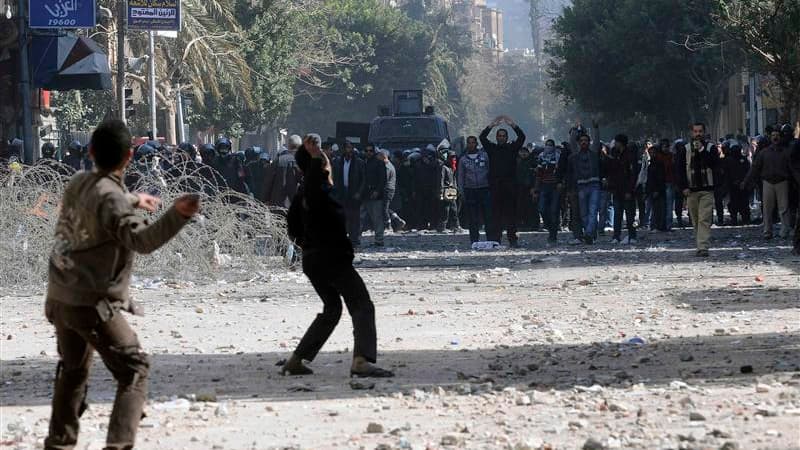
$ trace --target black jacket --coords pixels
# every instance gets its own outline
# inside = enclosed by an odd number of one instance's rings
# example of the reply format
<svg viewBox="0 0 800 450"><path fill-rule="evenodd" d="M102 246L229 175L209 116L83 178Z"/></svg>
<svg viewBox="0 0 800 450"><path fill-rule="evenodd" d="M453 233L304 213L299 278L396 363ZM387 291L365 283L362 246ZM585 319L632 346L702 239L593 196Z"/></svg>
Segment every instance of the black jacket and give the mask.
<svg viewBox="0 0 800 450"><path fill-rule="evenodd" d="M382 200L386 189L387 173L386 164L375 156L365 162L365 191L363 196L365 201L372 200Z"/></svg>
<svg viewBox="0 0 800 450"><path fill-rule="evenodd" d="M729 154L722 160L724 167L724 172L726 176L725 181L727 190L730 190L731 188L738 189L740 184L745 178L750 169L750 163L745 155L735 155Z"/></svg>
<svg viewBox="0 0 800 450"><path fill-rule="evenodd" d="M690 142L678 148L675 155L675 164L673 173L677 187L681 190L688 189L693 192L704 191L714 191L715 183L713 173L719 161L719 157L716 150L712 144L704 143L705 149L695 153L691 148L692 143ZM692 155L696 155L696 161L692 161ZM694 179L689 178L689 173L692 173Z"/></svg>
<svg viewBox="0 0 800 450"><path fill-rule="evenodd" d="M345 160L344 156L333 162L333 175L335 198L339 203L345 206L359 206L364 199L365 183L365 164L357 157L354 154L350 160L348 184L346 189L344 185L344 177L343 173Z"/></svg>
<svg viewBox="0 0 800 450"><path fill-rule="evenodd" d="M311 159L310 167L305 174L303 183L292 201L287 217L287 230L291 239L303 250L304 257L314 255L330 260L344 260L352 262L353 256L353 249L346 231L345 218L342 206L331 197L332 186L327 181L328 174L323 169L323 159Z"/></svg>
<svg viewBox="0 0 800 450"><path fill-rule="evenodd" d="M646 193L651 194L656 193L663 194L666 189L665 178L666 180L666 169L658 159L652 158L647 169L647 174Z"/></svg>
<svg viewBox="0 0 800 450"><path fill-rule="evenodd" d="M439 198L441 193L442 183L442 164L434 159L429 163L419 160L413 167L414 195L421 198L428 197L432 197Z"/></svg>
<svg viewBox="0 0 800 450"><path fill-rule="evenodd" d="M618 195L632 193L636 192L636 186L638 175L636 150L633 146L629 146L621 152L615 148L611 148L608 156L601 161L603 167L602 171L608 183L606 190Z"/></svg>
<svg viewBox="0 0 800 450"><path fill-rule="evenodd" d="M512 128L517 136L516 140L500 145L496 143L489 141L488 136L492 129L488 127L481 132L479 138L484 149L489 156L489 179L490 183L503 182L512 183L516 183L516 168L518 152L525 142L526 136L519 126Z"/></svg>

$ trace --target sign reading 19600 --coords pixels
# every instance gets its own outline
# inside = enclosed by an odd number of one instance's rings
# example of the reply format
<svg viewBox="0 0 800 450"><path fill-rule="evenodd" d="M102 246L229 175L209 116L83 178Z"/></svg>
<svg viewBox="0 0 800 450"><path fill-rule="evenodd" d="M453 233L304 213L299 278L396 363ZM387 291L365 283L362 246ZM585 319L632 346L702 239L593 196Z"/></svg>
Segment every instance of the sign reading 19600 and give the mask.
<svg viewBox="0 0 800 450"><path fill-rule="evenodd" d="M96 21L96 6L94 0L29 0L29 18L30 28L94 28Z"/></svg>
<svg viewBox="0 0 800 450"><path fill-rule="evenodd" d="M151 30L168 30L179 31L181 26L180 0L128 0L128 26L130 29Z"/></svg>

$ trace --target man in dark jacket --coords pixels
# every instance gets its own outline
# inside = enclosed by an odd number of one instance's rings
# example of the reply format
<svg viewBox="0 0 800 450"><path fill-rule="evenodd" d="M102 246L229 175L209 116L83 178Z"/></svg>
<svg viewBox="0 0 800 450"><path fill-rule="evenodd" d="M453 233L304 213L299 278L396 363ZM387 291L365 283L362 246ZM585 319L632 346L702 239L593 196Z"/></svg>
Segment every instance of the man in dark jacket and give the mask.
<svg viewBox="0 0 800 450"><path fill-rule="evenodd" d="M623 212L625 215L628 234L624 242L628 244L636 244L637 232L634 224L636 215L636 204L637 160L636 149L630 145L627 135L621 134L615 137L613 146L610 150L605 162L604 172L606 180L606 190L612 194L614 213L612 243L621 243L621 229Z"/></svg>
<svg viewBox="0 0 800 450"><path fill-rule="evenodd" d="M374 306L363 281L352 265L354 254L352 245L347 236L345 220L341 205L331 197L333 182L330 177L330 163L321 150L321 140L318 135L310 134L304 140L303 145L296 153L297 166L304 176L303 183L292 203L288 215L288 234L302 250L303 270L323 302L324 308L312 323L288 361L284 363L282 371L284 375L312 375L312 370L304 365L302 361L313 361L334 330L340 319L343 299L353 322L355 343L350 375L361 377L393 377L394 373L375 366L377 355L377 344Z"/></svg>
<svg viewBox="0 0 800 450"><path fill-rule="evenodd" d="M666 187L666 169L661 159L657 158L657 154L661 152L660 144L650 148L650 162L647 168L647 179L645 187L645 191L651 204L651 230L666 231L665 211L666 211L665 197Z"/></svg>
<svg viewBox="0 0 800 450"><path fill-rule="evenodd" d="M366 158L365 165L365 197L364 206L374 231L374 247L384 247L384 241L385 223L384 216L385 211L384 204L384 200L387 187L387 174L385 162L376 157L376 150L373 144L367 144L364 149Z"/></svg>
<svg viewBox="0 0 800 450"><path fill-rule="evenodd" d="M530 231L535 228L538 229L539 223L538 212L535 206L533 196L535 180L536 158L531 156L531 152L526 146L520 148L517 162L516 177L517 188L516 203L516 211L517 215L516 224L524 231Z"/></svg>
<svg viewBox="0 0 800 450"><path fill-rule="evenodd" d="M524 145L526 137L522 129L510 118L506 116L499 116L483 130L479 137L484 149L489 157L489 181L493 219L490 224L491 230L487 230L487 237L489 241L501 242L503 230L506 230L509 244L513 248L519 247L516 226L516 166L519 149ZM508 142L508 131L504 129L498 129L495 135L496 142L489 141L488 137L492 129L496 127L504 122L513 129L517 136L514 142Z"/></svg>
<svg viewBox="0 0 800 450"><path fill-rule="evenodd" d="M750 168L750 163L747 158L743 153L741 144L737 141L731 140L727 146L728 150L722 163L725 167L724 171L726 175L725 181L729 195L728 209L731 217L731 225L735 226L739 224L739 217L741 217L741 225L749 225L750 221L750 208L749 201L752 191L746 188L742 189L741 183L745 178Z"/></svg>
<svg viewBox="0 0 800 450"><path fill-rule="evenodd" d="M714 177L714 169L718 163L719 158L713 143L706 142L705 135L706 129L705 124L699 122L692 125L691 130L692 141L684 148L679 149L675 156L675 180L687 202L689 213L694 229L697 249L696 256L703 257L709 257L709 245L714 204L714 188L717 181Z"/></svg>
<svg viewBox="0 0 800 450"><path fill-rule="evenodd" d="M555 140L549 139L545 143L544 149L537 157L537 164L535 170L534 198L538 204L539 210L545 226L548 231L548 244L552 245L557 243L557 233L560 227L560 216L561 196L563 189L563 180L566 169L566 151L555 147Z"/></svg>
<svg viewBox="0 0 800 450"><path fill-rule="evenodd" d="M790 227L791 219L789 211L789 186L791 182L792 175L789 144L782 141L780 130L773 130L770 137L773 144L759 152L754 159L751 169L743 182L741 187L748 187L757 180L762 180L763 218L763 231L765 239L771 239L773 235L773 215L777 205L777 211L781 221L780 237L784 239L788 237L791 231Z"/></svg>
<svg viewBox="0 0 800 450"><path fill-rule="evenodd" d="M442 164L436 157L436 152L434 147L430 146L422 151L422 158L413 165L414 193L414 200L418 208L417 223L415 227L420 230L435 230L439 227L440 213Z"/></svg>
<svg viewBox="0 0 800 450"><path fill-rule="evenodd" d="M301 144L301 138L296 135L291 135L288 140L286 149L280 151L275 157L264 181L263 197L265 202L269 205L284 208L288 208L295 193L296 193L300 178L296 164L294 155Z"/></svg>
<svg viewBox="0 0 800 450"><path fill-rule="evenodd" d="M364 190L365 164L355 156L352 143L346 142L342 156L335 162L333 168L333 181L335 197L343 207L345 216L347 233L354 248L360 246L361 228L360 212Z"/></svg>
<svg viewBox="0 0 800 450"><path fill-rule="evenodd" d="M218 159L216 165L226 182L228 187L232 190L244 194L250 194L250 188L247 183L247 176L244 163L238 156L231 153L232 147L231 141L226 136L218 139L215 147Z"/></svg>

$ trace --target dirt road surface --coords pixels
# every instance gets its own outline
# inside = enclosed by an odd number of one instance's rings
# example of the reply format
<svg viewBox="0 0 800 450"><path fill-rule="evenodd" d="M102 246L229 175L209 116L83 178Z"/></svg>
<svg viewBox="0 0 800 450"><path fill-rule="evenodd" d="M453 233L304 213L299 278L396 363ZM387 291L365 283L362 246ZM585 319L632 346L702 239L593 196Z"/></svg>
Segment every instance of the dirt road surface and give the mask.
<svg viewBox="0 0 800 450"><path fill-rule="evenodd" d="M715 229L711 259L695 258L689 230L645 235L637 246L608 245L544 247L545 234L523 234L524 249L471 252L465 235L388 236L386 249L358 254L357 265L375 301L381 364L397 372L396 379L352 382L348 375L353 332L347 314L313 366L315 375L295 378L279 376L276 363L290 352L322 305L300 271L278 271L243 282L219 280L193 284L175 280L136 280L134 294L147 310L146 316L130 318L152 360L150 393L136 448L144 449L269 449L273 448L454 449L800 449L800 259L790 256L787 242L761 242L757 228ZM1 289L0 448L39 449L47 432L50 399L57 357L52 327L43 318L43 285L27 289ZM79 449L102 449L114 387L109 373L96 358L89 390L90 409L83 415Z"/></svg>

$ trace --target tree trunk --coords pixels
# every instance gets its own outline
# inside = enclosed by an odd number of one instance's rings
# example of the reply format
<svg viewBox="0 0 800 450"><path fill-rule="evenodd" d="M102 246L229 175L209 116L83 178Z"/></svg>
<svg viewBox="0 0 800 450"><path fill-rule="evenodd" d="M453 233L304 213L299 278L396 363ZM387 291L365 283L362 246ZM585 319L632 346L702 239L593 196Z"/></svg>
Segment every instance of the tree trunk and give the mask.
<svg viewBox="0 0 800 450"><path fill-rule="evenodd" d="M177 145L176 130L176 108L174 103L171 102L166 105L166 131L165 136L169 145Z"/></svg>

